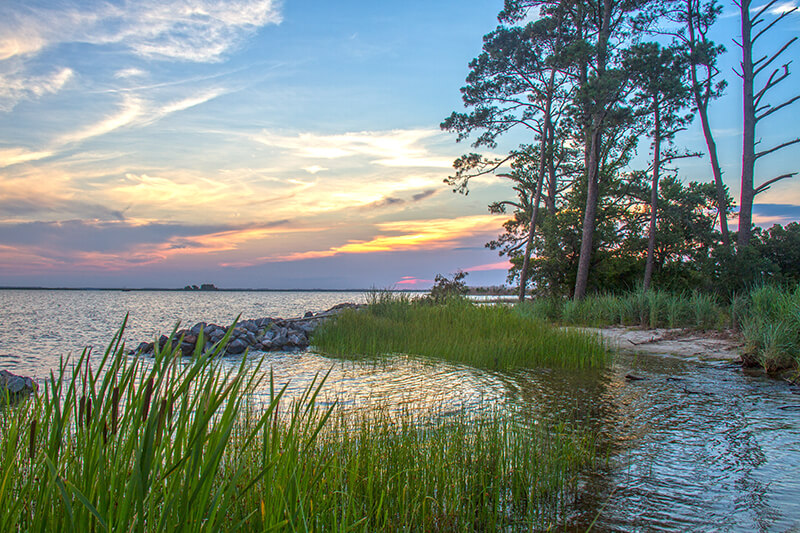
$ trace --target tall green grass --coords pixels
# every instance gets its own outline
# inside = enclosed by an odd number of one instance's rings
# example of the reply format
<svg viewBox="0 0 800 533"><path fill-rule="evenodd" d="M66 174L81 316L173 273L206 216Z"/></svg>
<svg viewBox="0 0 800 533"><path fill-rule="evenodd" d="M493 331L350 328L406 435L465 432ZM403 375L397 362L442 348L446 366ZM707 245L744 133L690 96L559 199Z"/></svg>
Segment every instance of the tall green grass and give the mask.
<svg viewBox="0 0 800 533"><path fill-rule="evenodd" d="M36 396L0 408L0 531L409 531L546 530L566 503L580 470L598 461L592 436L564 426L535 425L492 409L454 415L372 412L353 417L333 408L319 409L315 399L324 386L324 378L293 399L266 380L261 364L243 361L234 368L220 363L217 352L182 358L179 351L157 351L152 360L126 356L118 336L98 363L91 363L86 352L72 365L64 361ZM259 405L256 392L269 386L268 400Z"/></svg>
<svg viewBox="0 0 800 533"><path fill-rule="evenodd" d="M800 367L800 287L790 288L770 285L753 288L747 292L732 295L729 301L723 305L714 295L697 292L679 294L657 291L636 291L619 295L605 294L590 295L582 301L551 299L532 300L516 306L516 311L522 315L559 324L601 327L618 325L657 328L686 328L702 330L715 330L730 329L735 333L740 332L745 341L743 360L747 366L760 366L769 372Z"/></svg>
<svg viewBox="0 0 800 533"><path fill-rule="evenodd" d="M652 290L647 292L635 291L621 295L603 294L591 295L581 301L553 299L531 300L517 306L517 311L526 316L546 319L567 325L599 326L618 325L646 327L667 327L671 328L688 327L703 329L714 329L723 326L727 317L725 308L719 304L714 296L697 292L676 294Z"/></svg>
<svg viewBox="0 0 800 533"><path fill-rule="evenodd" d="M401 353L434 357L489 368L507 368L531 366L543 366L567 368L582 368L602 366L608 359L608 353L597 338L581 332L559 330L540 320L532 320L505 306L480 306L461 299L452 299L441 306L389 295L375 297L365 310L347 311L318 329L311 340L314 346L326 353L341 356L368 356L392 353Z"/></svg>
<svg viewBox="0 0 800 533"><path fill-rule="evenodd" d="M773 286L762 286L751 291L748 310L742 313L742 331L746 342L745 363L762 366L768 371L776 371L792 367L800 367L800 285L793 291Z"/></svg>

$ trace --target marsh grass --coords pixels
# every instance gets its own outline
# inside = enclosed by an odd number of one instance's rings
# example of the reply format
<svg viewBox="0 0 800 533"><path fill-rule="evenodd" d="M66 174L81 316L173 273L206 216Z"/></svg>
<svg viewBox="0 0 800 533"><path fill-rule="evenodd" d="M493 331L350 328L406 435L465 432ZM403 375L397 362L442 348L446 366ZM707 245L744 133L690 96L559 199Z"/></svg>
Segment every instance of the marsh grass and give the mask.
<svg viewBox="0 0 800 533"><path fill-rule="evenodd" d="M765 284L745 292L732 295L727 304L722 304L716 296L699 292L685 293L674 293L655 291L636 291L619 295L603 294L591 295L582 301L547 299L532 300L516 306L517 312L525 316L549 320L557 324L600 327L620 325L653 328L685 328L705 331L729 329L734 333L741 333L745 343L743 362L749 366L761 366L770 373L791 368L800 369L800 286L793 288Z"/></svg>
<svg viewBox="0 0 800 533"><path fill-rule="evenodd" d="M775 286L764 286L751 290L746 312L742 312L741 327L746 343L745 357L750 364L762 366L766 371L777 371L792 367L796 368L800 367L800 286L796 287L793 291Z"/></svg>
<svg viewBox="0 0 800 533"><path fill-rule="evenodd" d="M431 531L543 530L553 523L575 485L579 471L598 462L593 436L565 425L538 425L492 408L446 416L438 414L372 412L351 416L333 407L319 408L315 399L326 384L323 376L298 397L288 398L258 362L243 361L236 367L218 361L226 339L211 353L182 358L179 351L157 351L153 359L126 356L119 334L98 363L85 353L72 364L64 360L35 396L0 408L0 531ZM254 393L269 389L267 401ZM405 312L391 307L387 312Z"/></svg>
<svg viewBox="0 0 800 533"><path fill-rule="evenodd" d="M398 353L432 357L469 364L477 367L502 369L539 366L566 368L583 368L603 366L608 361L608 352L597 338L583 333L555 328L539 319L531 319L506 306L495 305L491 306L475 305L464 299L452 299L444 304L436 305L389 295L378 296L363 310L348 310L318 329L311 340L312 344L324 353L346 357L359 357Z"/></svg>
<svg viewBox="0 0 800 533"><path fill-rule="evenodd" d="M598 327L616 325L656 328L668 327L677 328L716 329L724 325L728 316L725 307L719 304L715 297L698 292L677 294L653 290L649 291L634 291L620 295L602 294L591 295L580 301L551 299L533 300L517 306L517 311L526 316L546 318L560 324Z"/></svg>

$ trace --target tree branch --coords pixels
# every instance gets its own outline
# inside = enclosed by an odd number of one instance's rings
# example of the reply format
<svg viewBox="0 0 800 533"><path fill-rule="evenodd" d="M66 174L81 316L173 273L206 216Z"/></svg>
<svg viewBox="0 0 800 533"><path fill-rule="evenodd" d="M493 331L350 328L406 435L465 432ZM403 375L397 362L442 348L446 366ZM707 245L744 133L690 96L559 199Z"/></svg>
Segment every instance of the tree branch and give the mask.
<svg viewBox="0 0 800 533"><path fill-rule="evenodd" d="M768 25L760 31L758 32L756 36L752 39L751 44L754 44L759 37L768 30L788 15L792 13L799 8L795 7L793 9L784 12Z"/></svg>
<svg viewBox="0 0 800 533"><path fill-rule="evenodd" d="M800 99L800 95L797 95L789 100L777 106L771 108L760 115L756 116L756 122L757 122L771 114L791 104Z"/></svg>
<svg viewBox="0 0 800 533"><path fill-rule="evenodd" d="M800 137L790 141L788 141L772 148L755 154L755 159L758 159L764 156L779 150L795 144L800 143Z"/></svg>
<svg viewBox="0 0 800 533"><path fill-rule="evenodd" d="M787 65L784 68L784 73L776 79L775 78L779 71L778 68L771 74L766 83L758 93L756 93L754 100L754 107L758 107L761 99L767 91L779 83L789 75Z"/></svg>
<svg viewBox="0 0 800 533"><path fill-rule="evenodd" d="M774 183L784 179L790 178L796 175L798 172L793 172L778 176L769 180L754 190L754 195L756 195L767 190ZM800 139L797 140L800 141Z"/></svg>
<svg viewBox="0 0 800 533"><path fill-rule="evenodd" d="M786 42L783 47L770 57L765 63L754 70L754 76L758 74L778 57L790 46L799 38L795 37ZM754 66L761 62L763 58L754 64Z"/></svg>

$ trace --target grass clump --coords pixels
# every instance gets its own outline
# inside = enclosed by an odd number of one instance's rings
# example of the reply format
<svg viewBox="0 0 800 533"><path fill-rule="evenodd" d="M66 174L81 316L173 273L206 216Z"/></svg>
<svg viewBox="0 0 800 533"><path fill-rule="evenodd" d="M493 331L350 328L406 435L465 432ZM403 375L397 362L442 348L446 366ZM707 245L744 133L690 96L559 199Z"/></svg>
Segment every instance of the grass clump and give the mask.
<svg viewBox="0 0 800 533"><path fill-rule="evenodd" d="M657 291L634 291L620 295L604 294L591 295L581 301L550 299L532 300L516 306L517 311L524 315L548 320L558 324L599 327L616 325L655 328L682 328L702 330L716 330L729 329L735 334L741 334L745 342L743 362L746 366L759 366L771 373L791 368L800 369L800 286L793 288L774 285L766 285L732 295L727 304L722 304L716 296L696 291L691 293L673 293Z"/></svg>
<svg viewBox="0 0 800 533"><path fill-rule="evenodd" d="M608 354L601 342L595 337L579 332L555 328L541 320L527 317L506 306L480 306L461 299L451 299L440 305L384 295L374 298L365 310L344 312L334 320L320 327L313 336L312 343L323 352L339 356L368 356L397 353L427 356L464 363L479 367L504 368L539 366L570 368L600 367L608 361Z"/></svg>
<svg viewBox="0 0 800 533"><path fill-rule="evenodd" d="M793 367L800 368L800 285L794 291L774 286L764 286L751 290L748 309L742 313L741 326L746 343L744 358L745 364L762 367L769 372L773 372Z"/></svg>
<svg viewBox="0 0 800 533"><path fill-rule="evenodd" d="M97 364L90 364L87 352L72 366L64 361L36 395L0 409L0 531L381 531L547 529L563 507L580 470L596 462L592 437L564 426L539 425L492 409L454 415L372 412L353 417L332 408L317 409L316 399L326 380L319 380L298 398L288 398L269 381L269 398L259 405L256 394L268 387L260 363L243 362L233 368L217 359L227 338L215 352L182 358L179 349L156 351L154 359L127 356L118 336Z"/></svg>

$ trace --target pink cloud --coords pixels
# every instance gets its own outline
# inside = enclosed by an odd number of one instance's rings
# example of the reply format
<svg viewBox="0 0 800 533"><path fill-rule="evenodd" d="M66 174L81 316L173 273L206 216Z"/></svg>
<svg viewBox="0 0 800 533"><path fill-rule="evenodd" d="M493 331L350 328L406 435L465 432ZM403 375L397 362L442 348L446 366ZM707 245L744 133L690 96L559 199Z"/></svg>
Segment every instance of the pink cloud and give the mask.
<svg viewBox="0 0 800 533"><path fill-rule="evenodd" d="M463 269L467 272L492 271L499 270L509 270L513 265L507 260L493 263L479 265Z"/></svg>
<svg viewBox="0 0 800 533"><path fill-rule="evenodd" d="M411 286L428 285L434 282L431 280L425 279L421 279L411 276L403 276L400 280L395 283L395 285L401 286Z"/></svg>

